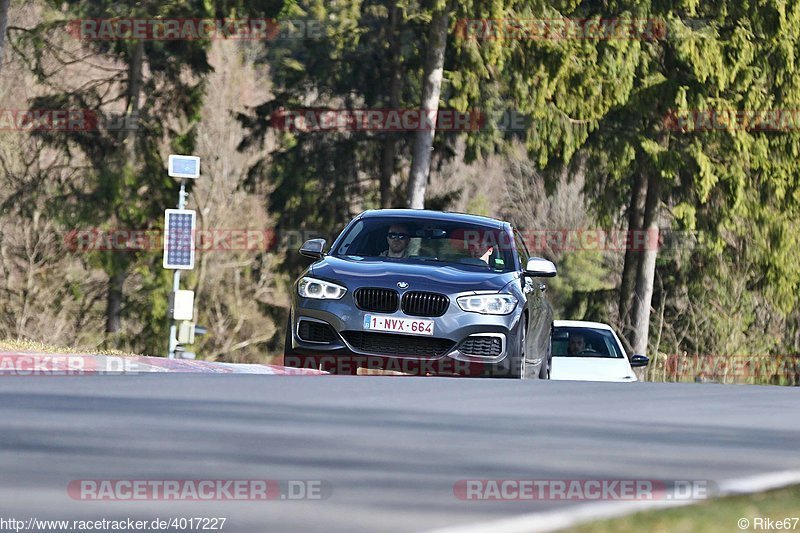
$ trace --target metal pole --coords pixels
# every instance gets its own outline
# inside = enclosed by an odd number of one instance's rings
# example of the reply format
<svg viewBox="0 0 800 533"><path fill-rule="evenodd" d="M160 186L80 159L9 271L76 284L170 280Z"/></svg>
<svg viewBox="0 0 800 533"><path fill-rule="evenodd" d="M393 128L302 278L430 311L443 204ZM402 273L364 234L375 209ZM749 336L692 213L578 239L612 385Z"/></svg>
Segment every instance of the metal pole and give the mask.
<svg viewBox="0 0 800 533"><path fill-rule="evenodd" d="M174 359L177 346L177 326L172 317L169 317L170 323L168 357L170 359ZM185 200L188 195L185 190L185 179L182 179L179 195L178 209L185 209ZM173 292L178 291L180 287L180 270L175 269L173 276Z"/></svg>

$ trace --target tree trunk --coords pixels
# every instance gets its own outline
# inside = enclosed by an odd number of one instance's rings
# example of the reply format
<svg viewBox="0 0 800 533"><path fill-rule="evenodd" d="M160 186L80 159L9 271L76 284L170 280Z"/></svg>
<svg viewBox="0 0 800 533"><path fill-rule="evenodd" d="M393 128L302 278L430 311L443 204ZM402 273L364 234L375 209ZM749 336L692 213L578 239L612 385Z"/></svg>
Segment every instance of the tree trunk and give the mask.
<svg viewBox="0 0 800 533"><path fill-rule="evenodd" d="M10 0L0 0L0 71L2 71L2 68L4 56L4 50L5 38L8 22L8 15Z"/></svg>
<svg viewBox="0 0 800 533"><path fill-rule="evenodd" d="M438 112L438 106L441 88L448 27L449 5L447 4L439 9L435 10L431 21L422 90L421 111L433 119L434 123ZM430 170L432 146L435 133L435 127L425 126L421 117L421 126L415 135L412 156L412 162L409 179L407 206L413 209L424 209L425 194Z"/></svg>
<svg viewBox="0 0 800 533"><path fill-rule="evenodd" d="M656 261L657 256L658 218L660 202L660 187L659 178L655 171L651 171L647 183L647 192L644 217L642 228L647 231L647 237L644 249L639 255L639 261L636 278L635 291L631 316L632 317L633 337L632 342L634 354L645 354L648 346L649 320L652 300Z"/></svg>
<svg viewBox="0 0 800 533"><path fill-rule="evenodd" d="M380 177L380 196L381 208L389 208L393 207L394 201L392 191L392 178L394 174L395 162L397 150L397 140L392 133L387 133L387 136L383 143Z"/></svg>
<svg viewBox="0 0 800 533"><path fill-rule="evenodd" d="M390 80L389 85L389 97L388 101L390 109L398 109L400 105L401 75L401 68L400 57L401 51L398 31L400 10L396 2L392 2L389 13L389 27L388 31ZM392 180L394 173L397 148L397 138L395 132L387 132L382 147L380 175L380 199L382 208L388 208L393 207L394 201L392 190Z"/></svg>
<svg viewBox="0 0 800 533"><path fill-rule="evenodd" d="M139 41L135 45L129 64L128 87L128 99L126 109L126 116L123 117L125 126L125 148L126 164L131 168L135 167L137 158L136 141L136 134L139 117L139 102L141 95L142 84L143 54L143 42Z"/></svg>
<svg viewBox="0 0 800 533"><path fill-rule="evenodd" d="M111 276L109 280L106 315L106 332L111 333L117 333L121 328L121 312L123 296L123 290L124 282L127 276L126 268L118 268L115 273Z"/></svg>
<svg viewBox="0 0 800 533"><path fill-rule="evenodd" d="M630 314L640 253L634 247L629 245L626 249L619 297L619 322L622 328L622 333L628 342L632 343L633 334L631 326L631 319ZM628 226L629 236L633 236L637 232L642 229L645 207L645 201L647 181L643 172L634 173L628 212Z"/></svg>
<svg viewBox="0 0 800 533"><path fill-rule="evenodd" d="M142 87L143 51L143 42L139 41L134 46L128 67L128 98L124 120L125 134L124 144L126 172L131 171L136 168L137 161L136 138L140 96ZM127 275L128 261L116 261L112 259L109 264L110 266L106 313L106 333L118 333L121 328L121 313L123 297L123 286ZM120 218L115 214L115 223L119 222Z"/></svg>

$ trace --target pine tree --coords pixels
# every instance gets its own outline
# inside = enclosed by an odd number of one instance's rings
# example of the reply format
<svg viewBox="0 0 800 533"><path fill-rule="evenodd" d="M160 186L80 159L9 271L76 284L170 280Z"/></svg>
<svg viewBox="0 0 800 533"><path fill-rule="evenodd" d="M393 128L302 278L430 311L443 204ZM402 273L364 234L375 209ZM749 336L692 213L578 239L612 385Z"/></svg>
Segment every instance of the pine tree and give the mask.
<svg viewBox="0 0 800 533"><path fill-rule="evenodd" d="M51 213L69 228L99 227L117 229L147 229L160 227L164 208L171 207L177 195L176 185L167 175L160 151L161 144L166 138L177 153L190 153L194 142L193 123L197 121L203 93L202 77L211 70L204 53L208 42L200 40L84 40L78 51L64 52L62 47L65 30L76 36L73 20L122 18L135 19L202 17L208 14L204 3L199 1L172 3L150 1L125 4L109 2L52 3L62 17L27 30L17 29L13 45L40 82L49 88L49 92L30 101L30 109L81 110L86 113L87 127L72 131L34 131L33 135L51 148L65 154L74 154L71 165L87 163L86 177L77 183L61 183L62 194L52 200ZM166 297L164 273L154 256L102 252L90 256L88 260L101 266L109 277L106 307L107 333L120 333L125 313L144 317L146 337L156 339L166 323L163 306L154 303ZM132 302L125 297L124 281L135 270L143 279L152 300ZM79 69L91 73L91 79L64 79L63 69ZM152 340L147 346L149 352L159 351ZM111 68L95 68L99 64L111 64Z"/></svg>

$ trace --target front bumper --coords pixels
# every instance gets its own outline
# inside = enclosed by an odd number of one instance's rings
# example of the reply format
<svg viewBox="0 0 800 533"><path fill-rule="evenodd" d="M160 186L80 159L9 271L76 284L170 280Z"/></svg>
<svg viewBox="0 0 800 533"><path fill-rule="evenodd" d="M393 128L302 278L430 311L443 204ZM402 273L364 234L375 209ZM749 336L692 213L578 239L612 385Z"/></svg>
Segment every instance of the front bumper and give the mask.
<svg viewBox="0 0 800 533"><path fill-rule="evenodd" d="M511 346L517 346L520 319L523 306L519 305L508 315L485 315L462 311L454 301L459 295L453 295L447 311L440 317L417 317L406 315L400 310L393 313L382 313L363 311L357 308L349 295L341 300L316 300L295 296L290 323L292 329L291 340L293 353L311 356L344 357L368 357L375 360L435 361L445 360L490 365L501 363L509 356ZM435 333L431 336L421 336L371 331L363 327L365 314L381 315L396 318L433 320ZM370 351L362 349L352 339L360 333L389 335L388 340L396 339L399 346L406 342L416 345L427 342L421 339L438 339L443 347L439 352L420 355L417 349L406 353L401 349ZM329 342L316 342L302 339L299 334L301 321L328 325L335 334ZM475 355L465 351L465 342L476 336L498 338L500 345L499 353L488 355Z"/></svg>

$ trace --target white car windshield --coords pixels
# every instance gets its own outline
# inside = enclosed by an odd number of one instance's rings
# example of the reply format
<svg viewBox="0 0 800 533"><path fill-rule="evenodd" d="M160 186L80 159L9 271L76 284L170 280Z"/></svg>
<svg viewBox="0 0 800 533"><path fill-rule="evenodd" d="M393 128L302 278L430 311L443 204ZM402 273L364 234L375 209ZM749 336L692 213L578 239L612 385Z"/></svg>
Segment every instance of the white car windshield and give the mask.
<svg viewBox="0 0 800 533"><path fill-rule="evenodd" d="M611 331L602 329L582 327L562 327L554 327L552 342L552 355L560 357L587 357L610 358L623 358L623 353Z"/></svg>

